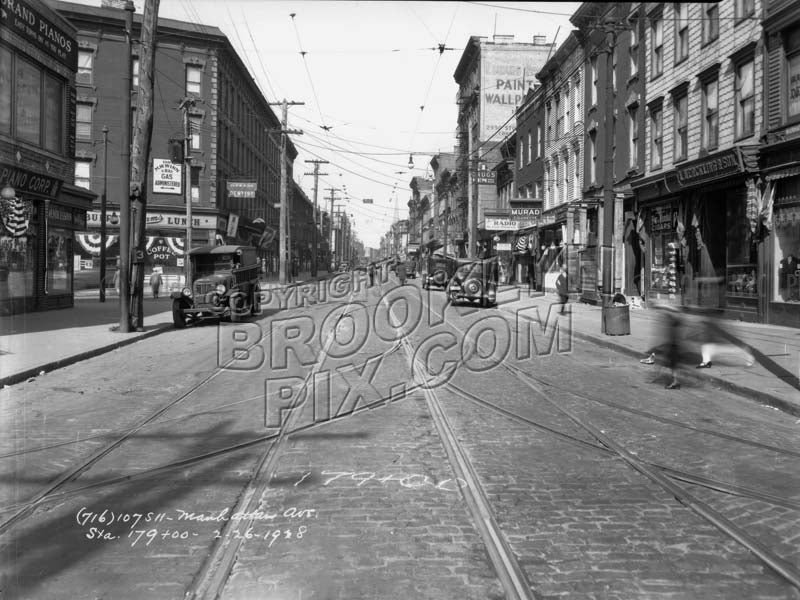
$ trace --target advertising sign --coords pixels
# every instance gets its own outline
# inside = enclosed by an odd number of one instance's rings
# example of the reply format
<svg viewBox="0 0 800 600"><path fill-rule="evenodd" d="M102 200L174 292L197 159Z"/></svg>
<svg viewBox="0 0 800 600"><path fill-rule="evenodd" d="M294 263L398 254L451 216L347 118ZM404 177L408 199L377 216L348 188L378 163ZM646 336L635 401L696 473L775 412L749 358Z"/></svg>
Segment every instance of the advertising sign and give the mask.
<svg viewBox="0 0 800 600"><path fill-rule="evenodd" d="M159 159L153 158L153 193L160 193L182 195L182 165L173 163L170 159Z"/></svg>
<svg viewBox="0 0 800 600"><path fill-rule="evenodd" d="M518 222L508 217L487 217L485 219L484 228L488 231L495 231L516 230L520 227Z"/></svg>
<svg viewBox="0 0 800 600"><path fill-rule="evenodd" d="M236 237L238 227L239 215L232 213L230 213L229 217L227 230L226 232L229 237Z"/></svg>
<svg viewBox="0 0 800 600"><path fill-rule="evenodd" d="M181 214L174 213L154 212L148 211L145 221L145 225L146 229L155 229L166 228L171 229L178 228L185 229L186 225L186 216ZM216 230L218 223L217 216L213 215L193 215L192 224L193 229L199 229ZM100 227L100 211L87 211L86 215L87 221L87 227L91 228ZM107 213L106 218L107 225L118 228L120 220L116 212ZM227 222L220 217L219 222L220 228L225 227Z"/></svg>
<svg viewBox="0 0 800 600"><path fill-rule="evenodd" d="M488 164L484 162L479 163L476 178L477 183L480 185L495 185L496 181L496 173L488 168Z"/></svg>
<svg viewBox="0 0 800 600"><path fill-rule="evenodd" d="M789 95L787 108L789 117L797 116L800 112L800 54L797 54L792 57L787 59L788 67L788 95Z"/></svg>
<svg viewBox="0 0 800 600"><path fill-rule="evenodd" d="M257 182L253 181L227 181L228 198L256 198Z"/></svg>
<svg viewBox="0 0 800 600"><path fill-rule="evenodd" d="M44 52L66 66L73 71L77 70L77 60L78 52L76 40L72 36L61 29L37 10L28 2L24 0L3 0L0 12L0 22L3 28L14 32L40 50Z"/></svg>

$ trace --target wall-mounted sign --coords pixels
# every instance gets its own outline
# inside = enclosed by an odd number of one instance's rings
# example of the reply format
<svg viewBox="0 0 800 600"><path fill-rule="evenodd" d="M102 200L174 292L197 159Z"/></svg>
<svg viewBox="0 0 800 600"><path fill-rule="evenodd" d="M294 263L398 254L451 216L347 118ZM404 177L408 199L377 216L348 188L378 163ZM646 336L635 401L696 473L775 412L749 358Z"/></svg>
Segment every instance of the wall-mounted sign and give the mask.
<svg viewBox="0 0 800 600"><path fill-rule="evenodd" d="M486 216L484 223L484 229L488 231L495 231L516 230L520 227L517 221L507 217L492 217Z"/></svg>
<svg viewBox="0 0 800 600"><path fill-rule="evenodd" d="M175 194L180 195L182 192L182 165L174 163L169 159L157 159L153 158L153 193Z"/></svg>
<svg viewBox="0 0 800 600"><path fill-rule="evenodd" d="M488 168L488 164L484 162L480 162L478 166L476 177L476 182L480 185L496 185L496 173Z"/></svg>
<svg viewBox="0 0 800 600"><path fill-rule="evenodd" d="M677 179L681 186L685 187L719 179L741 172L742 168L739 155L736 149L731 149L684 165L677 169Z"/></svg>
<svg viewBox="0 0 800 600"><path fill-rule="evenodd" d="M231 198L256 198L257 182L253 181L228 181L227 184L228 196Z"/></svg>
<svg viewBox="0 0 800 600"><path fill-rule="evenodd" d="M496 250L499 251L511 251L511 243L509 242L499 242L497 243L496 244Z"/></svg>
<svg viewBox="0 0 800 600"><path fill-rule="evenodd" d="M238 229L238 225L239 217L237 214L231 213L229 215L227 230L226 232L229 237L235 237Z"/></svg>
<svg viewBox="0 0 800 600"><path fill-rule="evenodd" d="M800 54L796 54L792 57L787 59L788 67L788 82L789 80L788 91L789 97L787 107L789 117L797 116L800 112Z"/></svg>
<svg viewBox="0 0 800 600"><path fill-rule="evenodd" d="M146 216L145 225L146 229L185 229L186 225L186 216L178 213L152 212L148 211ZM195 214L192 219L193 225L193 229L216 230L218 227L223 228L227 225L227 221L223 218L219 218L215 215L199 215ZM87 227L91 228L100 227L100 211L87 211ZM107 213L106 220L108 226L119 227L119 216L115 213Z"/></svg>
<svg viewBox="0 0 800 600"><path fill-rule="evenodd" d="M73 71L77 71L77 44L74 38L68 34L24 0L2 0L2 7L0 11L0 21L2 27L14 32L40 50L44 52L66 66Z"/></svg>
<svg viewBox="0 0 800 600"><path fill-rule="evenodd" d="M0 187L12 186L18 195L30 193L43 195L53 198L58 196L62 182L60 180L22 169L8 164L0 163Z"/></svg>

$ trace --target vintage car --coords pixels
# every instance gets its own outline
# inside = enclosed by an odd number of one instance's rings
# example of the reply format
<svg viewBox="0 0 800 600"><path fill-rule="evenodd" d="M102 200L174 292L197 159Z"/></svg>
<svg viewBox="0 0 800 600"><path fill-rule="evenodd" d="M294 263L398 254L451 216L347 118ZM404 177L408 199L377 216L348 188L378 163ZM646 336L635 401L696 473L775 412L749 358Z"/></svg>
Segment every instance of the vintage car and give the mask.
<svg viewBox="0 0 800 600"><path fill-rule="evenodd" d="M406 265L407 277L415 279L417 278L417 270L418 264L416 259L411 258L406 261Z"/></svg>
<svg viewBox="0 0 800 600"><path fill-rule="evenodd" d="M458 259L455 272L446 287L447 298L452 303L465 301L476 302L483 307L493 306L497 304L498 271L498 261L496 257L488 259Z"/></svg>
<svg viewBox="0 0 800 600"><path fill-rule="evenodd" d="M421 274L422 286L426 290L432 286L444 288L445 287L455 271L456 259L446 257L439 255L429 256L423 261Z"/></svg>
<svg viewBox="0 0 800 600"><path fill-rule="evenodd" d="M260 302L259 272L260 266L255 248L246 246L230 245L197 247L188 254L191 262L192 286L171 294L172 302L173 323L176 328L182 328L189 324L209 319L228 319L233 322L238 322L246 317L259 312Z"/></svg>

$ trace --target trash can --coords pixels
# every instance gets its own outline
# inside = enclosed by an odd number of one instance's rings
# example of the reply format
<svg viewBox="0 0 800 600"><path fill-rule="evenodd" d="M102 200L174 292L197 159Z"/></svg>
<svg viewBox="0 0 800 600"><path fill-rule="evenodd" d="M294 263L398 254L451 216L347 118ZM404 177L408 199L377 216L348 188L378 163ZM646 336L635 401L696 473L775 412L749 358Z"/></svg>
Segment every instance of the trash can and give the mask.
<svg viewBox="0 0 800 600"><path fill-rule="evenodd" d="M630 335L630 318L629 305L617 306L604 306L602 309L602 332L607 335Z"/></svg>

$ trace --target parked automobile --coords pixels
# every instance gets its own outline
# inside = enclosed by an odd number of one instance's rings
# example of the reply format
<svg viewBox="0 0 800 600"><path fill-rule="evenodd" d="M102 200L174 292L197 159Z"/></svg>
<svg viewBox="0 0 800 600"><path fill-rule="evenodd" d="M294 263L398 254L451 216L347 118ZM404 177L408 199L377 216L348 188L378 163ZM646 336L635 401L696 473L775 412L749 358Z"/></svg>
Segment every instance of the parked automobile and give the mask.
<svg viewBox="0 0 800 600"><path fill-rule="evenodd" d="M171 294L173 323L176 328L182 328L187 325L209 319L226 319L237 322L259 311L260 291L258 276L260 267L256 248L236 245L225 245L221 246L207 246L190 250L189 257L191 264L192 286Z"/></svg>
<svg viewBox="0 0 800 600"><path fill-rule="evenodd" d="M494 306L497 302L498 271L499 272L497 257L486 259L458 259L455 272L447 285L446 290L448 300L453 303L465 301L476 303L483 307Z"/></svg>
<svg viewBox="0 0 800 600"><path fill-rule="evenodd" d="M421 278L423 288L427 289L433 286L443 288L445 287L455 271L456 259L446 257L439 255L430 256L423 262Z"/></svg>

